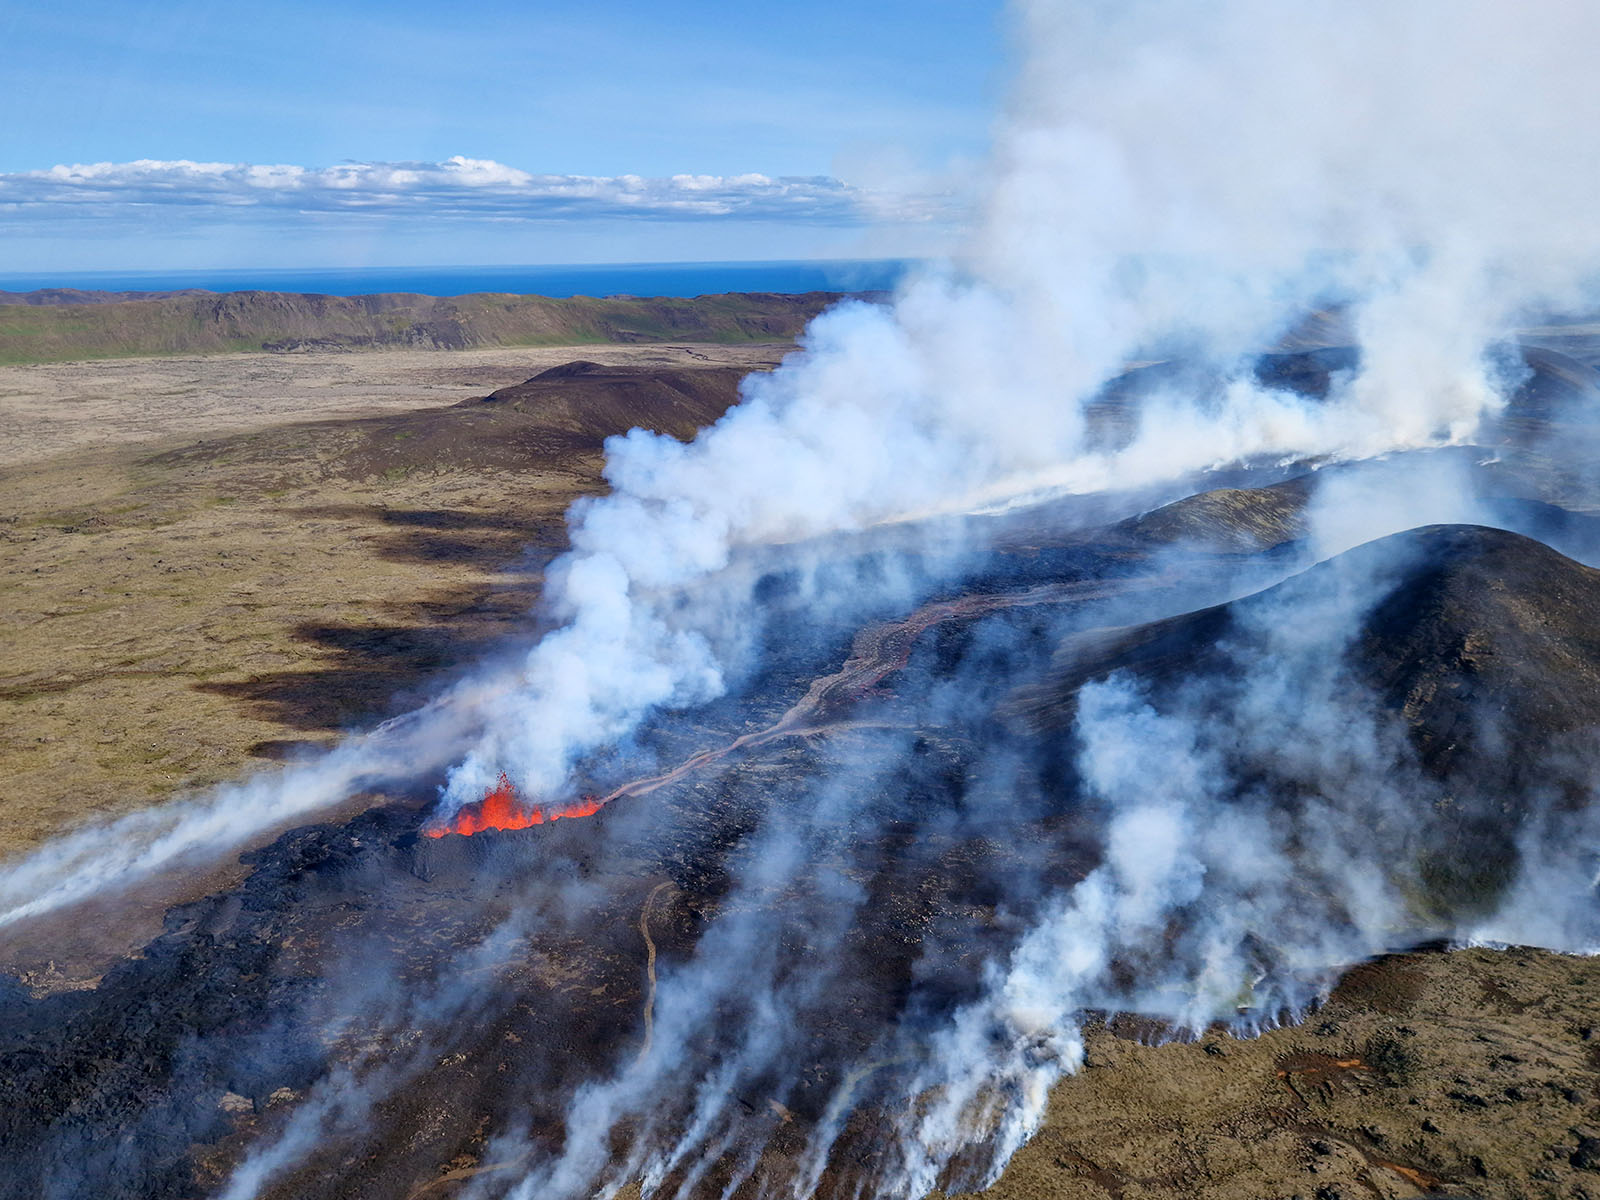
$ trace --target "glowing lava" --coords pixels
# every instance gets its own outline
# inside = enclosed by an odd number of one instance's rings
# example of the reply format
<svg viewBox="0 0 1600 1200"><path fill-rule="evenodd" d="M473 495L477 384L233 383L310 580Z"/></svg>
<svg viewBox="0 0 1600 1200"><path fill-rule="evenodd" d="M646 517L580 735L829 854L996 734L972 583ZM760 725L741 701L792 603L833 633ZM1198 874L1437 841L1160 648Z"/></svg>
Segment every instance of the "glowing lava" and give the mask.
<svg viewBox="0 0 1600 1200"><path fill-rule="evenodd" d="M502 772L496 786L487 792L482 800L466 805L442 822L429 825L422 831L426 836L436 838L452 833L469 836L484 830L518 830L558 819L593 815L604 805L602 800L590 796L558 808L523 804L506 774Z"/></svg>

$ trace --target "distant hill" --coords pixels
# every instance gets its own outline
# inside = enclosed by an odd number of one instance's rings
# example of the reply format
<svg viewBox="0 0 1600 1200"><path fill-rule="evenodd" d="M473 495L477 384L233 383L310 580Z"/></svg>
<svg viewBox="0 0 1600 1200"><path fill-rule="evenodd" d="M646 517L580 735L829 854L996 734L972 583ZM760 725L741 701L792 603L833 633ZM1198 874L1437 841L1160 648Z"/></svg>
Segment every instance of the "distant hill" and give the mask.
<svg viewBox="0 0 1600 1200"><path fill-rule="evenodd" d="M202 289L127 291L86 290L75 288L58 287L21 292L0 290L0 306L50 306L118 303L136 300L164 299L186 296L212 296L216 294Z"/></svg>
<svg viewBox="0 0 1600 1200"><path fill-rule="evenodd" d="M55 291L0 294L0 363L36 363L101 358L237 352L282 352L397 348L426 349L693 340L715 342L782 341L796 337L813 317L843 296L838 293L709 295L690 298L587 297L555 298L488 293L446 298L400 293L347 297L255 291L224 293L190 291L141 295Z"/></svg>

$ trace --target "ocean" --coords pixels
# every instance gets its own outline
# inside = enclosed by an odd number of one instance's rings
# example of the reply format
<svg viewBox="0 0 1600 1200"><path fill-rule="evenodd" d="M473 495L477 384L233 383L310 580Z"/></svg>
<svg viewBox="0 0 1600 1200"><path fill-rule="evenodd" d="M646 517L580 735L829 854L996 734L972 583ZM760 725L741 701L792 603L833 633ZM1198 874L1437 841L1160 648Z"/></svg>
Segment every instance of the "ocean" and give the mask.
<svg viewBox="0 0 1600 1200"><path fill-rule="evenodd" d="M0 290L22 292L48 288L112 291L159 291L198 289L220 292L254 290L351 296L389 291L448 297L484 291L556 297L625 295L682 297L732 292L803 293L813 291L872 291L892 289L913 264L903 259L698 263L656 263L579 265L187 270L181 271L113 271L0 274Z"/></svg>

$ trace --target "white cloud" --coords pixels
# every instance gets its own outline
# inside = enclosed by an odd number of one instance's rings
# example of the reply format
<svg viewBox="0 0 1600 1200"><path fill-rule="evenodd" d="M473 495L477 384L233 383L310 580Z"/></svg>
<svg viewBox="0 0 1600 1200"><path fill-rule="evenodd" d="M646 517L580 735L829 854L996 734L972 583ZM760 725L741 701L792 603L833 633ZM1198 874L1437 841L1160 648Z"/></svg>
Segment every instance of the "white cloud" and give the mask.
<svg viewBox="0 0 1600 1200"><path fill-rule="evenodd" d="M183 209L189 215L210 209L236 220L243 210L260 209L263 216L360 214L537 221L576 218L799 220L841 225L950 219L954 204L941 195L879 194L831 177L772 177L757 173L723 176L684 173L665 178L534 174L496 161L457 156L438 162L364 162L314 168L294 165L148 160L59 165L43 170L0 173L0 222L29 224L85 217L122 219L154 206Z"/></svg>

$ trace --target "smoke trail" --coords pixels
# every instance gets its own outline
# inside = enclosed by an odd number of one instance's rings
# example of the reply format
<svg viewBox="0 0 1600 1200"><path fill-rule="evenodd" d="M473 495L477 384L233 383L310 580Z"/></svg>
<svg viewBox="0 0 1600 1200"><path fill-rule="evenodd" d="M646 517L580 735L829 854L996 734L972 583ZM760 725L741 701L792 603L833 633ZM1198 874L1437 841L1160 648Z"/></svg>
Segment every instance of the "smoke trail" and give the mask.
<svg viewBox="0 0 1600 1200"><path fill-rule="evenodd" d="M251 1200L276 1174L315 1151L333 1135L360 1127L370 1119L372 1104L386 1092L403 1085L408 1075L438 1053L426 1031L444 1029L463 1016L480 1017L486 1008L481 980L485 972L499 978L526 952L532 924L526 912L496 928L488 937L466 949L429 986L404 990L390 976L363 979L362 1023L366 1034L364 1051L320 1081L315 1093L293 1113L284 1130L270 1143L256 1149L233 1171L219 1200Z"/></svg>
<svg viewBox="0 0 1600 1200"><path fill-rule="evenodd" d="M221 853L292 819L329 807L362 788L423 777L459 755L483 723L481 710L509 688L509 681L488 673L459 685L419 709L353 738L315 759L217 788L203 797L146 810L67 834L8 865L0 875L0 927L66 906L98 893L117 889L196 856Z"/></svg>
<svg viewBox="0 0 1600 1200"><path fill-rule="evenodd" d="M936 1034L907 1092L898 1171L889 1175L893 1192L913 1197L948 1184L951 1164L983 1133L983 1167L957 1181L964 1187L985 1187L1038 1127L1051 1085L1083 1062L1079 1025L1087 1011L1142 1013L1193 1032L1220 1018L1249 1029L1301 1011L1330 986L1340 966L1403 943L1418 926L1400 897L1412 886L1403 852L1391 868L1375 845L1411 827L1434 787L1420 773L1401 730L1346 668L1345 652L1365 613L1380 600L1407 558L1383 546L1320 567L1246 603L1215 649L1230 669L1167 682L1116 672L1078 690L1073 731L1085 802L1106 811L1102 863L1080 882L1056 895L1005 962L993 969L985 995ZM1207 626L1192 654L1203 660Z"/></svg>

